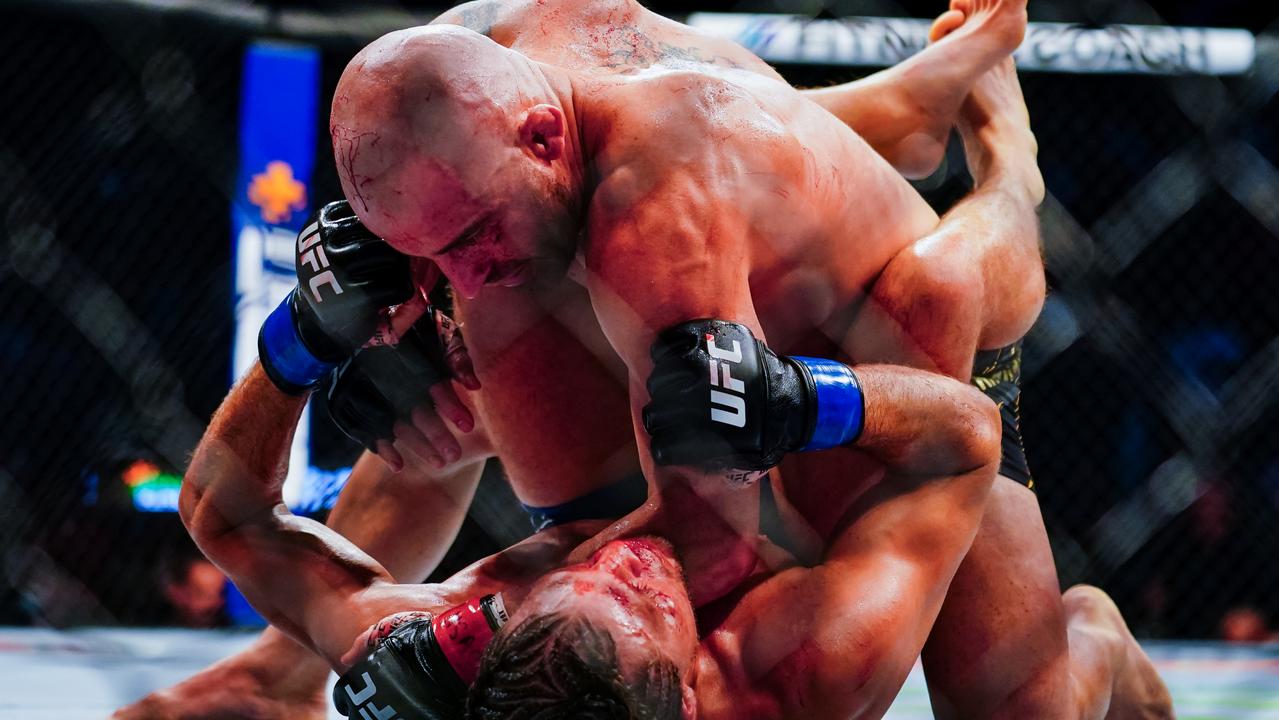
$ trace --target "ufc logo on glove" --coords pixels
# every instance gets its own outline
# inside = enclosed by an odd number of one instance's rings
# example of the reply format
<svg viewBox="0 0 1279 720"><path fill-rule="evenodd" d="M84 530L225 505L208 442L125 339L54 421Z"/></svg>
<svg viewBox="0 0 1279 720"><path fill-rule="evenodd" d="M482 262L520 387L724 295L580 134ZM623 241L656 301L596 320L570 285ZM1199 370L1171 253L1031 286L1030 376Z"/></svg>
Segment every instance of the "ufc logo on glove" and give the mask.
<svg viewBox="0 0 1279 720"><path fill-rule="evenodd" d="M335 294L342 294L343 290L332 270L329 269L329 262L323 246L320 245L321 237L319 230L319 223L317 222L309 226L298 237L298 263L299 267L304 264L309 265L314 274L309 280L309 289L316 302L323 302L320 292L320 287L327 284L334 288Z"/></svg>
<svg viewBox="0 0 1279 720"><path fill-rule="evenodd" d="M377 690L376 686L369 673L365 672L361 676L365 683L365 687L357 693L353 689L351 685L343 685L343 689L350 699L352 707L359 708L359 717L365 720L399 720L399 715L393 706L389 705L379 708L372 700Z"/></svg>
<svg viewBox="0 0 1279 720"><path fill-rule="evenodd" d="M731 365L739 365L743 357L739 340L732 340L732 350L726 350L717 346L714 335L706 332L707 351L710 358L708 362L711 385L725 390L711 390L711 417L713 421L740 428L746 424L745 387L744 381L731 377Z"/></svg>

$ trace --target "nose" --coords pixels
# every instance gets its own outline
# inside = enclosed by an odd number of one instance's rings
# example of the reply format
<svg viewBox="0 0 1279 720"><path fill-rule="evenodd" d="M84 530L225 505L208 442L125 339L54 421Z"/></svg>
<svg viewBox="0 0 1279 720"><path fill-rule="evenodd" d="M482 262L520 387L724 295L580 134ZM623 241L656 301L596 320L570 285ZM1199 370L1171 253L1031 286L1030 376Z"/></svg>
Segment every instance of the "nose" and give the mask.
<svg viewBox="0 0 1279 720"><path fill-rule="evenodd" d="M476 297L486 283L491 268L489 262L467 263L455 263L440 261L439 266L452 285L454 291L460 294L468 300Z"/></svg>

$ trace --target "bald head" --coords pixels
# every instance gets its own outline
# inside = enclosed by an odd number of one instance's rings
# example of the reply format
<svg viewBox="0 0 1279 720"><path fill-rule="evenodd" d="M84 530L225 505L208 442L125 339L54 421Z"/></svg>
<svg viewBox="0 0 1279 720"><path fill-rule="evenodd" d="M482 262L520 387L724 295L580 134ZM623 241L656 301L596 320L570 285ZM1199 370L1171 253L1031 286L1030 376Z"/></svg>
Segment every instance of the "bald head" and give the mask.
<svg viewBox="0 0 1279 720"><path fill-rule="evenodd" d="M389 165L401 163L413 157L428 157L452 166L481 133L493 134L524 110L546 99L546 82L531 60L463 27L441 25L406 29L383 36L358 53L345 70L336 90L331 117L331 132L345 190L359 198L359 181L383 174Z"/></svg>
<svg viewBox="0 0 1279 720"><path fill-rule="evenodd" d="M481 213L507 215L500 228L509 234L548 219L529 216L539 204L554 212L563 168L554 167L563 154L566 129L560 95L553 90L547 68L468 29L444 24L407 29L380 37L354 57L344 71L334 96L330 128L343 191L364 223L402 252L433 257L448 275L447 263L433 256Z"/></svg>

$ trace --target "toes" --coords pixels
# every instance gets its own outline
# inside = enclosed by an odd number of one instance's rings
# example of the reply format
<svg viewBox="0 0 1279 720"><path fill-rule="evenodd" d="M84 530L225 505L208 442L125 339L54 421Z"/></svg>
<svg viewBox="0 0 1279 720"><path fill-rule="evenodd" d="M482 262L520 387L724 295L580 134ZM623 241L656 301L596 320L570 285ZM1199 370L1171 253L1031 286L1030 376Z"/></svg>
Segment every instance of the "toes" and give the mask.
<svg viewBox="0 0 1279 720"><path fill-rule="evenodd" d="M933 24L930 30L928 39L930 43L934 43L946 36L962 25L966 17L964 12L952 9L947 11L937 18Z"/></svg>

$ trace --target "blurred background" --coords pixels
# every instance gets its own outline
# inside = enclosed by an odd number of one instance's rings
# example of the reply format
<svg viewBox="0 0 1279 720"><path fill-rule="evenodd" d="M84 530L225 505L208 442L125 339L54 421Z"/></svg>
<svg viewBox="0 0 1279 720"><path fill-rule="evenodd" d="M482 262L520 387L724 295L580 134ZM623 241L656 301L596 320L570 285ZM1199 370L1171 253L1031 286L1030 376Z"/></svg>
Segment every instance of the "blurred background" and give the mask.
<svg viewBox="0 0 1279 720"><path fill-rule="evenodd" d="M194 551L173 509L185 461L234 376L251 361L260 320L292 284L293 234L314 207L340 196L326 130L329 98L345 62L370 39L395 28L426 22L446 5L416 2L251 2L247 0L9 0L0 31L0 378L0 624L62 627L85 624L208 627L257 621L221 575ZM1279 161L1279 9L1272 3L1229 0L1032 2L1032 30L1018 58L1049 194L1041 216L1051 298L1027 342L1021 427L1063 584L1091 582L1110 590L1139 637L1264 640L1279 632ZM649 7L739 40L772 62L795 84L815 86L855 79L920 48L928 25L875 18L931 18L941 2L878 0L707 0L691 4L660 0ZM329 425L322 408L312 412L294 455L287 500L300 511L322 516L358 448ZM529 527L491 467L458 545L439 572L520 538ZM940 211L971 187L957 146L946 165L919 186Z"/></svg>

